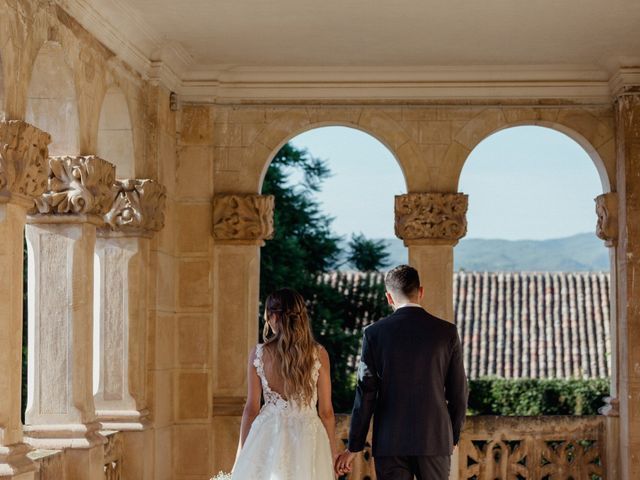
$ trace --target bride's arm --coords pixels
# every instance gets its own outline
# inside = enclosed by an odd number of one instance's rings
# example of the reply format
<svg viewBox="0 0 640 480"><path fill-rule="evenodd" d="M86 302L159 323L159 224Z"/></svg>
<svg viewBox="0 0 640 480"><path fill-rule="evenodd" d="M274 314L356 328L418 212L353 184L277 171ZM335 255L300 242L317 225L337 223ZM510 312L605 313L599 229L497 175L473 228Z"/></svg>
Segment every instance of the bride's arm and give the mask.
<svg viewBox="0 0 640 480"><path fill-rule="evenodd" d="M327 432L329 438L333 460L335 461L337 454L335 435L335 417L332 402L330 367L330 362L328 354L324 348L319 348L319 357L321 365L318 381L318 410L319 416Z"/></svg>
<svg viewBox="0 0 640 480"><path fill-rule="evenodd" d="M262 388L259 376L257 374L254 362L256 356L255 347L250 355L247 369L248 387L248 394L242 417L240 441L238 451L241 449L245 442L251 428L253 422L259 413L261 400Z"/></svg>

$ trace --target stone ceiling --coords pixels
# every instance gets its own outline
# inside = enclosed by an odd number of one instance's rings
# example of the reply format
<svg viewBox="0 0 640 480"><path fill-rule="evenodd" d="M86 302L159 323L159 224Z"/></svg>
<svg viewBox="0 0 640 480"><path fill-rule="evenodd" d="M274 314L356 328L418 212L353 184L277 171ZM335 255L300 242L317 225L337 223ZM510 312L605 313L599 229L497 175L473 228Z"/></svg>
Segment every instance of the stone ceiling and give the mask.
<svg viewBox="0 0 640 480"><path fill-rule="evenodd" d="M139 69L138 63L155 60L178 85L186 81L203 84L221 80L220 76L228 73L275 75L271 80L282 81L284 75L296 80L295 75L316 75L320 79L329 72L355 74L355 82L373 74L411 81L524 79L542 75L547 79L606 80L619 66L640 66L640 3L636 0L539 0L531 1L509 0L393 0L216 0L60 0L60 4L101 40Z"/></svg>

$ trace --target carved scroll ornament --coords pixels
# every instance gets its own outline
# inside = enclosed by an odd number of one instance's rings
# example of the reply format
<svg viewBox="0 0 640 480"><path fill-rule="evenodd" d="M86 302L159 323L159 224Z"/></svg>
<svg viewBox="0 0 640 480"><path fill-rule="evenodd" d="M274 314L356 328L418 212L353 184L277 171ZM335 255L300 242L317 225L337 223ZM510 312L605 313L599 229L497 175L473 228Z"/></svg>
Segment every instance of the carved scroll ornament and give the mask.
<svg viewBox="0 0 640 480"><path fill-rule="evenodd" d="M216 240L260 241L272 238L274 233L273 224L274 196L252 195L230 195L219 195L214 198L213 213L213 235Z"/></svg>
<svg viewBox="0 0 640 480"><path fill-rule="evenodd" d="M597 217L596 234L598 237L605 241L605 244L610 247L616 245L618 234L618 200L617 193L611 192L599 196L595 198L596 210Z"/></svg>
<svg viewBox="0 0 640 480"><path fill-rule="evenodd" d="M166 190L164 186L153 180L147 179L118 179L113 186L113 205L104 218L108 229L125 234L138 235L147 235L161 230L164 226L164 212L166 200Z"/></svg>
<svg viewBox="0 0 640 480"><path fill-rule="evenodd" d="M66 156L62 157L49 157L49 169L50 169L46 192L36 199L37 214L81 214L102 216L110 209L113 200L112 189L115 179L115 167L110 163L95 156Z"/></svg>
<svg viewBox="0 0 640 480"><path fill-rule="evenodd" d="M12 195L17 195L27 198L32 198L40 195L46 190L47 182L47 167L48 148L51 138L49 134L40 130L32 125L23 121L12 120L7 122L0 122L0 203L9 201Z"/></svg>
<svg viewBox="0 0 640 480"><path fill-rule="evenodd" d="M449 243L455 243L466 234L467 228L466 213L468 205L468 196L463 194L420 193L395 196L395 231L397 236L405 241L422 241L426 240Z"/></svg>

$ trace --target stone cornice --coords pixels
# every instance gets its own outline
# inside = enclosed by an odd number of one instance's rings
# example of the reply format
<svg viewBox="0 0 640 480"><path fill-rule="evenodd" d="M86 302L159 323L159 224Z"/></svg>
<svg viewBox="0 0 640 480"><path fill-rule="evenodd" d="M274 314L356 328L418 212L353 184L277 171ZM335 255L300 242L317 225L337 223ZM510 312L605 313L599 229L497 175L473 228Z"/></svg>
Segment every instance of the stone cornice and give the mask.
<svg viewBox="0 0 640 480"><path fill-rule="evenodd" d="M113 187L113 203L111 208L105 215L105 228L100 231L101 235L106 236L114 235L119 236L149 236L163 228L165 219L164 212L166 200L166 188L154 180L146 179L123 179L116 181Z"/></svg>
<svg viewBox="0 0 640 480"><path fill-rule="evenodd" d="M40 195L46 190L48 165L47 167L48 146L51 141L50 135L23 121L14 120L0 123L0 203L18 200L20 203L31 204L34 198Z"/></svg>
<svg viewBox="0 0 640 480"><path fill-rule="evenodd" d="M81 216L95 216L102 217L111 207L113 200L111 190L115 180L115 167L110 163L96 156L64 156L48 158L49 172L46 191L36 199L35 204L36 209L35 213L50 217L48 221L60 217L60 221L67 221L63 218L70 215Z"/></svg>
<svg viewBox="0 0 640 480"><path fill-rule="evenodd" d="M213 207L213 238L219 242L255 242L260 243L265 240L273 237L274 232L273 225L274 197L270 195L250 195L222 194L214 196Z"/></svg>
<svg viewBox="0 0 640 480"><path fill-rule="evenodd" d="M395 196L395 232L399 239L403 239L406 244L456 244L458 240L466 235L467 227L466 215L468 204L468 195L457 193L448 194L440 193L412 193Z"/></svg>

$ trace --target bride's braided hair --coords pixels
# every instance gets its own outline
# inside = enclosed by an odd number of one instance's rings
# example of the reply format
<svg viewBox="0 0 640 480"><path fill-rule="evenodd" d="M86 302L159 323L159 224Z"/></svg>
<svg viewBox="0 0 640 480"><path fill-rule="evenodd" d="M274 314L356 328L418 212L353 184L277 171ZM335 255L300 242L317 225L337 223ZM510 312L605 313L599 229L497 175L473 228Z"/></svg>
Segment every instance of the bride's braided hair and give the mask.
<svg viewBox="0 0 640 480"><path fill-rule="evenodd" d="M302 296L294 290L285 288L272 293L265 301L265 324L263 332L264 345L274 344L273 352L279 366L281 376L284 382L284 393L288 399L294 399L304 404L310 403L312 399L314 390L312 374L316 357L314 352L317 344L313 336L305 302ZM278 323L277 333L272 332L267 320L271 315L275 315Z"/></svg>

